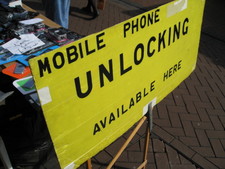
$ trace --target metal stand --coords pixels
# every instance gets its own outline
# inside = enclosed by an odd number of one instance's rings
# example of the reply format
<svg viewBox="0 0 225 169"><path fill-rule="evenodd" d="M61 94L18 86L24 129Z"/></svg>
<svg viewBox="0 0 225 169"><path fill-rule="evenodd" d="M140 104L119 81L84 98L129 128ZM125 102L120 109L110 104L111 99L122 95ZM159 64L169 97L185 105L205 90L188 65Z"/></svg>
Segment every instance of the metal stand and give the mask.
<svg viewBox="0 0 225 169"><path fill-rule="evenodd" d="M8 154L6 150L5 145L0 135L0 159L1 159L5 169L13 169L13 168L11 164L10 160L8 156Z"/></svg>
<svg viewBox="0 0 225 169"><path fill-rule="evenodd" d="M13 168L10 161L5 145L1 136L0 137L0 158L2 162L5 169L13 169ZM2 104L5 100L8 97L13 94L13 91L5 93L1 91L0 92L0 104Z"/></svg>

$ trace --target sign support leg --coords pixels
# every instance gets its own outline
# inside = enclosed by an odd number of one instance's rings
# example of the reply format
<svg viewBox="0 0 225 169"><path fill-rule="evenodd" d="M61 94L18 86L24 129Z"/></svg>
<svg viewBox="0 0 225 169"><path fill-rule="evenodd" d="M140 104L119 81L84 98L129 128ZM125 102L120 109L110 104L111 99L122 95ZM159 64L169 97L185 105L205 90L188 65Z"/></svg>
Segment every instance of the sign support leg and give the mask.
<svg viewBox="0 0 225 169"><path fill-rule="evenodd" d="M92 166L91 159L88 159L87 161L87 165L88 169L92 169Z"/></svg>
<svg viewBox="0 0 225 169"><path fill-rule="evenodd" d="M150 136L150 132L152 129L153 124L152 117L152 113L153 107L151 103L150 103L148 108L148 112L147 112L146 116L142 117L141 119L126 141L122 146L111 162L109 164L106 169L111 169L112 167L120 156L125 149L128 145L132 139L138 131L145 121L146 119L148 120L148 124L146 128L145 145L143 160L143 163L136 169L146 169L147 162L147 158L149 146ZM92 169L91 159L90 158L87 162L88 169Z"/></svg>
<svg viewBox="0 0 225 169"><path fill-rule="evenodd" d="M138 168L139 169L146 169L147 159L149 145L150 137L150 133L152 129L153 125L153 107L151 102L148 107L148 111L146 117L147 115L148 125L146 128L145 144L145 149L144 153L143 162Z"/></svg>
<svg viewBox="0 0 225 169"><path fill-rule="evenodd" d="M132 139L143 124L146 119L145 115L139 122L138 124L133 131L124 144L118 152L114 158L107 167L106 169L111 169L114 164L119 157L127 146Z"/></svg>

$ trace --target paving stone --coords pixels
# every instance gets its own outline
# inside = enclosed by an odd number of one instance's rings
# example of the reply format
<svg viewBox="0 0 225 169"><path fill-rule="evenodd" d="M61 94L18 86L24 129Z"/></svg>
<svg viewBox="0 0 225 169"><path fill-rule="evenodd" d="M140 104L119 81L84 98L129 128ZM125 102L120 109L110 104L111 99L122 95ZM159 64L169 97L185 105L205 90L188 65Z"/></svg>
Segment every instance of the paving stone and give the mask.
<svg viewBox="0 0 225 169"><path fill-rule="evenodd" d="M192 137L196 136L195 133L194 129L192 125L191 121L182 121L182 124L185 132L185 136L189 136Z"/></svg>
<svg viewBox="0 0 225 169"><path fill-rule="evenodd" d="M213 106L210 101L210 103L208 103L197 101L198 102L194 102L195 107L197 107L197 106L201 108L205 108L208 109L213 108Z"/></svg>
<svg viewBox="0 0 225 169"><path fill-rule="evenodd" d="M170 112L172 113L169 113L170 120L172 125L171 127L175 127L178 128L182 126L181 123L179 116L179 113L175 112Z"/></svg>
<svg viewBox="0 0 225 169"><path fill-rule="evenodd" d="M209 97L210 101L215 109L221 109L222 110L223 109L218 99L218 97Z"/></svg>
<svg viewBox="0 0 225 169"><path fill-rule="evenodd" d="M192 147L193 151L194 150L202 156L205 157L215 157L215 155L211 147Z"/></svg>
<svg viewBox="0 0 225 169"><path fill-rule="evenodd" d="M200 154L195 154L192 158L192 160L196 162L198 164L204 169L220 169L216 166L211 162L206 159L202 156L198 155Z"/></svg>
<svg viewBox="0 0 225 169"><path fill-rule="evenodd" d="M173 96L176 106L185 106L182 96L184 94L179 93L186 90L181 89L181 90L178 89L174 90L178 93L173 92Z"/></svg>
<svg viewBox="0 0 225 169"><path fill-rule="evenodd" d="M198 93L198 97L199 97L201 101L206 102L210 102L209 97L206 92L207 91L211 90L211 88L207 86L195 86L196 89ZM195 100L198 101L200 100ZM198 109L198 106L197 107Z"/></svg>
<svg viewBox="0 0 225 169"><path fill-rule="evenodd" d="M163 152L161 153L165 152L165 147L163 141L162 141L158 139L153 139L153 148L154 146L153 151L157 153Z"/></svg>
<svg viewBox="0 0 225 169"><path fill-rule="evenodd" d="M137 135L144 136L146 133L146 127L148 127L148 124L149 126L147 119L140 128L137 133L139 134Z"/></svg>
<svg viewBox="0 0 225 169"><path fill-rule="evenodd" d="M220 139L218 138L223 139L225 138L225 131L219 131L207 130L206 132L208 137L211 138Z"/></svg>
<svg viewBox="0 0 225 169"><path fill-rule="evenodd" d="M107 146L105 150L106 150L113 158L125 142L126 140L123 138L119 138L121 139L118 139L110 145L108 147Z"/></svg>
<svg viewBox="0 0 225 169"><path fill-rule="evenodd" d="M140 147L141 151L144 151L146 147L145 148L146 144L145 146L146 139L144 138L143 137L140 141L140 145L141 149ZM152 142L153 138L150 134L149 146L148 151L150 153L154 152L153 151L153 147L152 145L153 143L152 144L153 140ZM136 150L137 150L137 149L136 148Z"/></svg>
<svg viewBox="0 0 225 169"><path fill-rule="evenodd" d="M169 162L170 165L179 164L181 163L180 160L178 152L172 148L170 146L166 145L166 150L168 154Z"/></svg>
<svg viewBox="0 0 225 169"><path fill-rule="evenodd" d="M181 164L187 165L191 165L193 163L188 159L179 154L179 159L180 157Z"/></svg>
<svg viewBox="0 0 225 169"><path fill-rule="evenodd" d="M196 169L196 166L194 165L171 165L171 169Z"/></svg>
<svg viewBox="0 0 225 169"><path fill-rule="evenodd" d="M95 154L95 161L103 161L108 162L112 160L112 156L105 151L103 151L99 152L96 156Z"/></svg>
<svg viewBox="0 0 225 169"><path fill-rule="evenodd" d="M192 122L194 128L197 129L202 129L213 130L214 128L211 122L205 122L197 121L199 122L193 121L195 122Z"/></svg>
<svg viewBox="0 0 225 169"><path fill-rule="evenodd" d="M158 118L163 119L168 119L169 115L168 117L167 106L166 105L160 104L160 106L156 106L157 110L158 110L159 114Z"/></svg>
<svg viewBox="0 0 225 169"><path fill-rule="evenodd" d="M141 164L143 161L143 157L144 153L139 151L135 151L137 152L133 151L133 152L128 151L128 160L132 162L136 162Z"/></svg>
<svg viewBox="0 0 225 169"><path fill-rule="evenodd" d="M201 121L206 122L210 122L210 119L206 109L204 108L202 108L196 107L198 112L198 114L200 118Z"/></svg>
<svg viewBox="0 0 225 169"><path fill-rule="evenodd" d="M220 120L220 117L216 116L210 116L210 118L214 127L215 130L222 130L223 132L224 128Z"/></svg>
<svg viewBox="0 0 225 169"><path fill-rule="evenodd" d="M166 107L168 108L168 112L177 113L181 113L186 112L186 108L183 106L177 106L173 105L175 106L169 105Z"/></svg>
<svg viewBox="0 0 225 169"><path fill-rule="evenodd" d="M198 121L197 122L201 121L200 120L200 119L198 115L199 114L195 114L181 113L183 114L179 114L179 115L182 120L186 120L194 122Z"/></svg>
<svg viewBox="0 0 225 169"><path fill-rule="evenodd" d="M197 74L196 76L198 77L200 85L196 86L195 87L197 93L193 94L195 95L200 94L198 95L202 94L201 92L201 88L199 92L198 93L199 88L203 87L203 91L209 91L213 90L208 86L208 81L207 83L205 76L204 78L204 74L203 71L206 70L206 69L201 66L203 64L201 63L196 64L199 66L196 69L195 73ZM207 56L200 55L199 58L199 60L201 60ZM205 96L207 101L207 98L203 92L203 96L198 96L204 100Z"/></svg>
<svg viewBox="0 0 225 169"><path fill-rule="evenodd" d="M197 96L197 92L195 88L192 86L187 84L187 81L184 81L186 85L189 92L189 95L193 96ZM185 98L184 97L184 99L185 99Z"/></svg>
<svg viewBox="0 0 225 169"><path fill-rule="evenodd" d="M218 166L218 168L223 169L225 168L225 158L209 158L207 159Z"/></svg>
<svg viewBox="0 0 225 169"><path fill-rule="evenodd" d="M164 169L170 169L169 162L168 164L167 154L165 153L157 153L155 154L156 160L156 162L157 168Z"/></svg>
<svg viewBox="0 0 225 169"><path fill-rule="evenodd" d="M154 119L154 121L153 119L154 123L158 125L158 126L167 127L171 127L171 122L167 119Z"/></svg>
<svg viewBox="0 0 225 169"><path fill-rule="evenodd" d="M189 148L189 147L178 140L176 139L175 139L171 142L171 146L172 146L178 150L182 150L182 153L186 156L191 158L195 153L194 151Z"/></svg>
<svg viewBox="0 0 225 169"><path fill-rule="evenodd" d="M122 169L120 168L129 169L137 169L140 165L140 163L133 163L129 162L131 163L125 162L116 162L114 166L113 165L113 169Z"/></svg>
<svg viewBox="0 0 225 169"><path fill-rule="evenodd" d="M225 157L225 150L224 150L222 145L220 141L221 140L215 139L210 139L210 141L212 145L212 147L215 153L216 157Z"/></svg>
<svg viewBox="0 0 225 169"><path fill-rule="evenodd" d="M188 146L193 147L199 146L199 143L197 138L195 137L179 137L179 140L183 142L184 144Z"/></svg>
<svg viewBox="0 0 225 169"><path fill-rule="evenodd" d="M206 91L206 92L209 98L210 97L215 97L215 96L220 99L223 99L224 97L223 91L224 93L223 88L223 86L220 90L219 88L220 92L221 93L217 93L211 90L212 91L208 90L210 91Z"/></svg>
<svg viewBox="0 0 225 169"><path fill-rule="evenodd" d="M225 130L225 116L220 116L220 119Z"/></svg>
<svg viewBox="0 0 225 169"><path fill-rule="evenodd" d="M132 143L128 145L126 149L128 150L126 151L134 151L141 150L141 146L140 148L141 144L140 146L139 142L134 142L136 143Z"/></svg>
<svg viewBox="0 0 225 169"><path fill-rule="evenodd" d="M224 115L224 111L219 110L215 109L206 109L206 111L207 111L209 115L217 115L221 116L222 115L223 116Z"/></svg>
<svg viewBox="0 0 225 169"><path fill-rule="evenodd" d="M210 147L210 143L208 138L205 132L205 130L197 129L195 131L199 142L202 147Z"/></svg>
<svg viewBox="0 0 225 169"><path fill-rule="evenodd" d="M148 163L153 164L155 164L155 156L153 152L152 153L148 153L147 159Z"/></svg>
<svg viewBox="0 0 225 169"><path fill-rule="evenodd" d="M154 126L153 131L155 134L156 132L158 136L163 140L168 143L172 143L170 142L175 138L170 134L168 133L164 130L157 126Z"/></svg>
<svg viewBox="0 0 225 169"><path fill-rule="evenodd" d="M172 135L179 137L181 136L185 136L184 131L184 129L182 128L170 128L168 127L164 129L166 130L166 131Z"/></svg>
<svg viewBox="0 0 225 169"><path fill-rule="evenodd" d="M223 109L224 111L225 109L225 98L219 98L219 101ZM222 87L220 88L225 88L225 85ZM225 95L225 94L224 93L224 95Z"/></svg>
<svg viewBox="0 0 225 169"><path fill-rule="evenodd" d="M223 140L220 140L222 145L223 145L224 151L225 149L225 139L221 139Z"/></svg>

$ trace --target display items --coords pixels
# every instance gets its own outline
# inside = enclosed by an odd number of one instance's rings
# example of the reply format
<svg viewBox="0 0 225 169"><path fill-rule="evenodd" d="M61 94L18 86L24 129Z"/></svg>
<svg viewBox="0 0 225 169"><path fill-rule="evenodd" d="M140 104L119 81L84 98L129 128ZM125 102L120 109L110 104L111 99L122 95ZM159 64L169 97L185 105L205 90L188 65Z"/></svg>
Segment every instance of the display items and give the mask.
<svg viewBox="0 0 225 169"><path fill-rule="evenodd" d="M2 5L0 5L0 65L1 67L0 78L5 80L0 80L0 93L12 93L6 99L14 106L3 105L6 98L1 96L0 115L0 135L8 152L13 168L39 168L45 166L56 169L60 169L54 150L44 119L36 90L34 81L30 71L29 62L30 59L51 51L55 49L84 37L63 27L51 28L45 24L43 19L38 18L39 13L25 10L20 4L13 7ZM0 168L3 166L0 160ZM47 159L52 159L48 163Z"/></svg>

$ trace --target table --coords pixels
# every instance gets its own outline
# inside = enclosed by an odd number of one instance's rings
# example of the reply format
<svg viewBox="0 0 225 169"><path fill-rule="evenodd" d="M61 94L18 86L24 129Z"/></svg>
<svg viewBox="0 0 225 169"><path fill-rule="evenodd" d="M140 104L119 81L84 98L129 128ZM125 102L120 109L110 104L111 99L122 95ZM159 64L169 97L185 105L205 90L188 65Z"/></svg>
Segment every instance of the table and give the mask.
<svg viewBox="0 0 225 169"><path fill-rule="evenodd" d="M7 103L0 104L0 113L6 114L8 118L6 124L6 125L0 123L0 152L0 156L4 166L7 169L12 169L12 165L9 159L5 146L7 147L7 150L14 150L16 146L21 146L20 138L16 138L20 133L18 133L16 127L14 129L8 128L12 124L20 122L28 124L20 124L28 127L21 131L22 138L27 133L28 137L32 137L33 141L29 143L30 139L31 138L21 139L27 141L29 145L37 139L38 135L41 135L44 129L44 136L50 142L51 140L48 133L41 109L41 108L36 107L29 103L29 98L23 95L13 87L11 82L15 80L14 78L5 75L1 73L2 69L6 68L10 66L16 62L11 62L1 65L0 66L0 93L2 89L4 93L14 90L13 94L7 98ZM48 26L54 28L59 28L60 26L43 15L39 14L36 18L42 18L44 23ZM53 155L55 162L53 168L57 169L59 165L58 164L57 159L55 155ZM15 134L15 141L13 148L9 147L10 143L9 142L13 140ZM23 8L29 11L35 11L24 4L23 3ZM7 127L5 132L5 128L1 128L3 126ZM15 133L7 132L12 131L15 130ZM26 120L22 120L23 117ZM33 127L32 129L32 125L34 125ZM3 111L6 110L6 112ZM46 155L49 156L49 154ZM55 150L50 150L53 151ZM11 154L13 153L8 153Z"/></svg>

